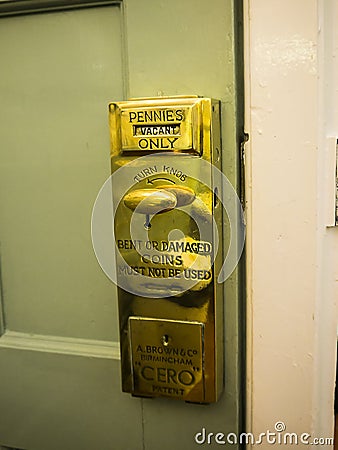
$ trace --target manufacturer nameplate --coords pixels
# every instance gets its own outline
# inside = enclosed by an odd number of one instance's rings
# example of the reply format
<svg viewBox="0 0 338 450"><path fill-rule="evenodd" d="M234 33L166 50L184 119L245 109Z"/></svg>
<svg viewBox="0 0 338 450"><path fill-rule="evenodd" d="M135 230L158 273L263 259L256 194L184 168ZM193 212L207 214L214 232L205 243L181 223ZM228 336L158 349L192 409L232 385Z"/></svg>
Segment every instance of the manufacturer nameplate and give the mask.
<svg viewBox="0 0 338 450"><path fill-rule="evenodd" d="M204 402L204 376L203 372L204 362L204 339L203 335L204 327L203 323L155 319L151 319L139 317L129 317L130 347L133 386L132 391L134 395L149 396L162 396L196 402Z"/></svg>
<svg viewBox="0 0 338 450"><path fill-rule="evenodd" d="M202 106L201 99L195 97L190 98L168 99L158 99L154 102L150 100L143 100L113 103L109 105L110 110L111 130L120 130L119 135L112 136L112 141L116 148L123 152L139 151L146 152L164 152L162 151L194 153L200 155L202 152L201 132L202 114Z"/></svg>

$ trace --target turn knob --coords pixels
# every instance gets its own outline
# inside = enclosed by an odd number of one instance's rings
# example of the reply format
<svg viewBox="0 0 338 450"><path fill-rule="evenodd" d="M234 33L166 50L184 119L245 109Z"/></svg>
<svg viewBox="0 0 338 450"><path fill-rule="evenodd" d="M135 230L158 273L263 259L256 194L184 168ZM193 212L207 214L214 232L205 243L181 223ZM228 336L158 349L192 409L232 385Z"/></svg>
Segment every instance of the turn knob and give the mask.
<svg viewBox="0 0 338 450"><path fill-rule="evenodd" d="M193 190L190 188L184 186L170 185L161 185L163 186L158 186L159 189L163 189L175 195L177 200L177 204L176 207L184 206L189 204L193 202L195 198L195 194Z"/></svg>
<svg viewBox="0 0 338 450"><path fill-rule="evenodd" d="M129 192L124 198L124 203L129 209L134 210L139 206L137 212L141 214L145 214L147 215L151 214L162 213L174 209L177 204L177 200L175 195L165 190L157 189L140 189Z"/></svg>
<svg viewBox="0 0 338 450"><path fill-rule="evenodd" d="M173 208L187 205L193 202L195 198L195 194L193 190L184 186L168 185L164 185L154 189L140 189L129 192L124 198L124 203L129 209L134 210L139 206L136 212L143 214L151 214L162 213L174 209Z"/></svg>

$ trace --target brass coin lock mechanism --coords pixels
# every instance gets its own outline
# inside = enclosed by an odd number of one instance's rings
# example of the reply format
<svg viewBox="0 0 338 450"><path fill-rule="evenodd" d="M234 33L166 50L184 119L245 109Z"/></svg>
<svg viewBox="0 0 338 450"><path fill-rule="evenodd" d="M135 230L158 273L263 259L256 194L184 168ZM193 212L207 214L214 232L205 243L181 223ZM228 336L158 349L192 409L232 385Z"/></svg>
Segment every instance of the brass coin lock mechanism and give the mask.
<svg viewBox="0 0 338 450"><path fill-rule="evenodd" d="M111 162L112 172L123 169L127 187L113 185L113 199L115 207L114 228L118 290L122 375L122 390L135 396L152 397L164 397L199 403L217 402L223 388L223 285L216 282L222 261L222 209L217 199L220 183L212 168L221 170L220 151L220 103L216 100L194 96L135 99L128 101L110 103L109 110L111 141Z"/></svg>

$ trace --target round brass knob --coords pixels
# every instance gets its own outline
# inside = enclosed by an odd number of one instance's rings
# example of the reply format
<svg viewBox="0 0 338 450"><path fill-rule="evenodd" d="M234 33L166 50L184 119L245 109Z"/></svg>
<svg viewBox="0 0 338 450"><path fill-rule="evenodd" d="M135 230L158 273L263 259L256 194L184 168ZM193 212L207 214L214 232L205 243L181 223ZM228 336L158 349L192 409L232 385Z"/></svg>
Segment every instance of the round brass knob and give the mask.
<svg viewBox="0 0 338 450"><path fill-rule="evenodd" d="M138 213L147 215L166 212L175 208L177 204L177 199L175 195L166 190L162 189L140 189L129 192L124 198L124 203L129 209L134 210L139 206L137 210Z"/></svg>

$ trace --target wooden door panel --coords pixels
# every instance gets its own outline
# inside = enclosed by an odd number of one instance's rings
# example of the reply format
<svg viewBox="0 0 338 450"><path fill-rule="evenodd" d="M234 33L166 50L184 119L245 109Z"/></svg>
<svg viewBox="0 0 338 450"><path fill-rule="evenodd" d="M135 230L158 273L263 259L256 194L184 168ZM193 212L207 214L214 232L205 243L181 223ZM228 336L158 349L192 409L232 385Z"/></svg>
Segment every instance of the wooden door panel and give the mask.
<svg viewBox="0 0 338 450"><path fill-rule="evenodd" d="M1 140L0 193L1 260L3 291L3 307L7 329L29 333L96 339L117 340L115 319L116 315L115 288L102 272L97 262L91 245L90 228L91 210L99 189L110 173L107 122L107 104L110 99L123 97L122 51L120 13L118 7L103 8L33 15L1 19L0 36L0 51L2 66L0 81L1 103L0 110Z"/></svg>
<svg viewBox="0 0 338 450"><path fill-rule="evenodd" d="M117 449L142 450L142 426L140 401L123 394L120 389L119 362L112 350L110 357L101 357L99 349L95 356L50 353L47 348L45 352L16 348L1 348L1 383L0 387L1 395L0 402L1 406L0 437L2 444L27 450L97 450L112 450Z"/></svg>
<svg viewBox="0 0 338 450"><path fill-rule="evenodd" d="M0 18L0 54L2 69L0 79L0 153L0 220L3 332L0 342L0 441L2 445L32 450L77 449L85 450L123 448L133 450L142 448L142 426L140 401L121 394L115 287L101 271L92 249L90 231L91 210L99 189L110 173L109 140L107 121L107 105L111 99L124 97L124 81L122 16L120 5L115 6Z"/></svg>

